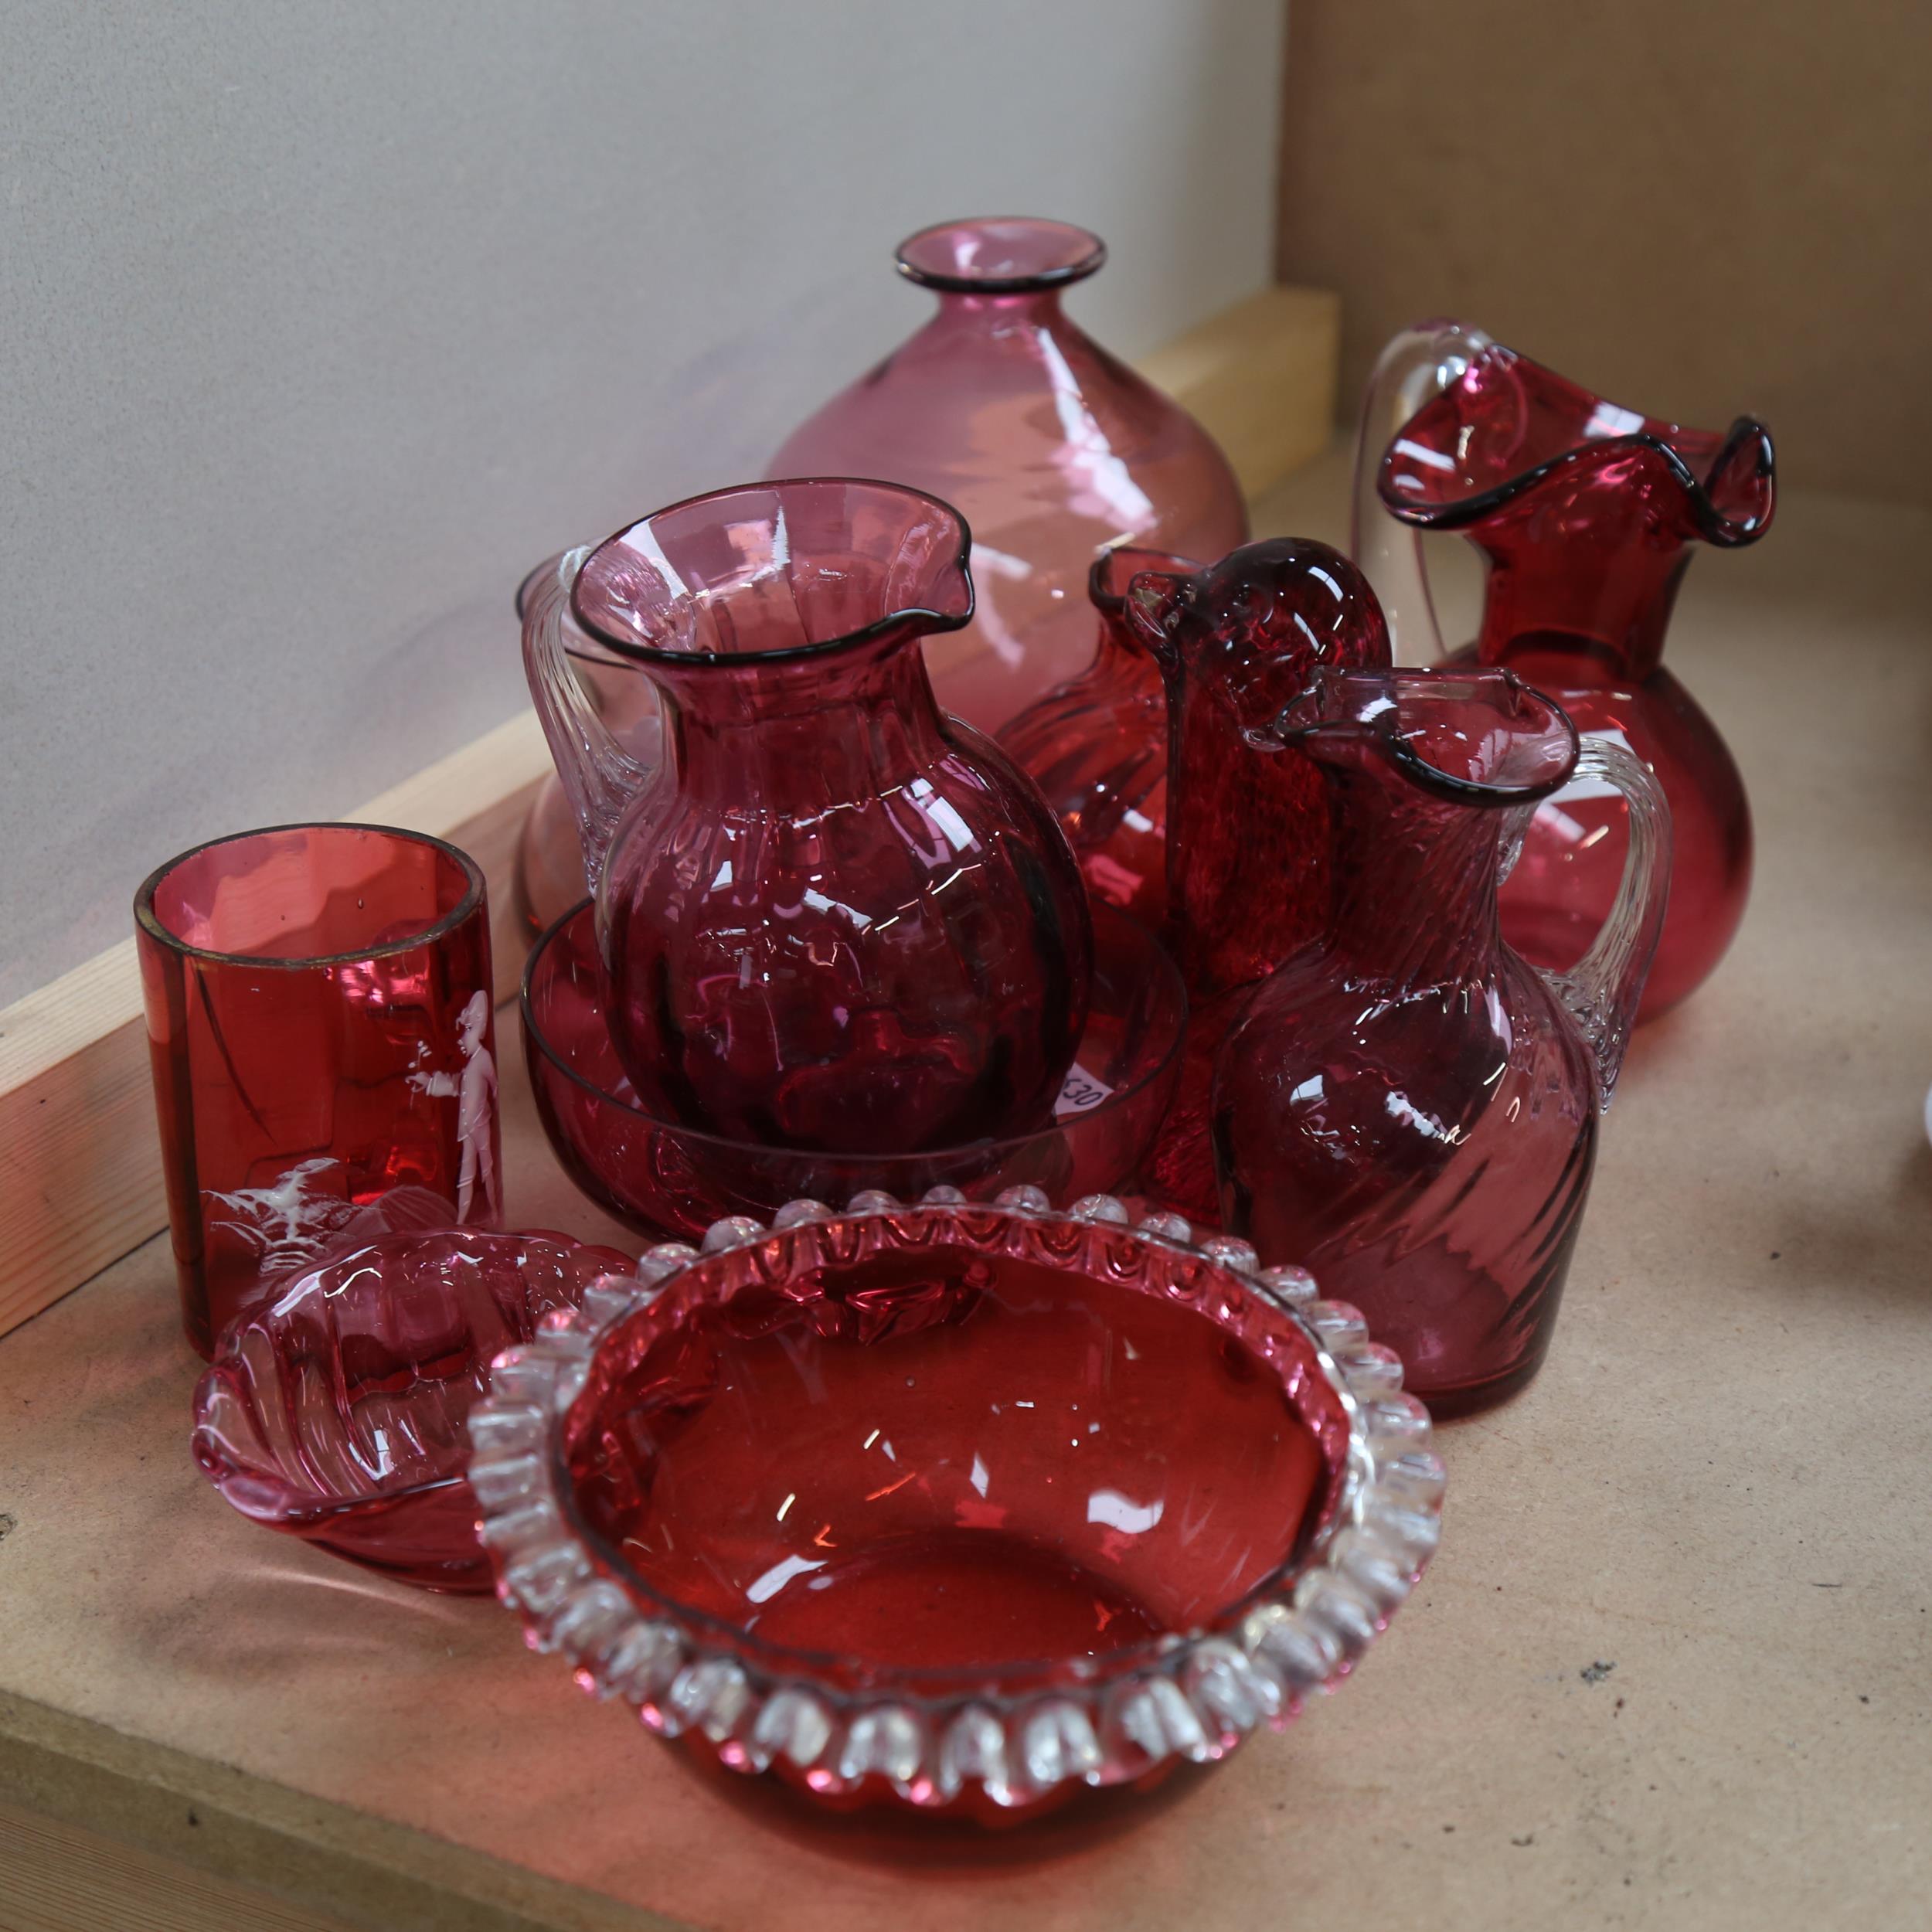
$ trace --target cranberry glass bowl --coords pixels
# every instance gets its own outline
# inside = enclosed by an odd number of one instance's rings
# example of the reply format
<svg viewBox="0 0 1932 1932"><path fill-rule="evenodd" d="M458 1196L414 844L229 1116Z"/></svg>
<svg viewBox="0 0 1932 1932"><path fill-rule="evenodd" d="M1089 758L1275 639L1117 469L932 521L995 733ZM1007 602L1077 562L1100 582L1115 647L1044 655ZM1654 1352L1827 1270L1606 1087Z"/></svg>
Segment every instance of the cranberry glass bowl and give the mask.
<svg viewBox="0 0 1932 1932"><path fill-rule="evenodd" d="M869 1195L840 1214L810 1201L713 1227L702 1250L667 1243L497 1360L490 1397L471 1413L471 1478L505 1603L521 1613L532 1647L566 1655L585 1689L635 1706L647 1726L746 1773L772 1772L819 1801L1012 1820L1089 1787L1150 1784L1180 1761L1212 1762L1347 1675L1410 1590L1436 1546L1443 1475L1422 1406L1400 1392L1401 1366L1347 1305L1321 1301L1302 1270L1261 1267L1246 1243L1217 1236L1194 1246L1186 1223L1095 1196L1060 1213L1023 1187L981 1206L940 1189L916 1207Z"/></svg>
<svg viewBox="0 0 1932 1932"><path fill-rule="evenodd" d="M539 940L526 966L521 1005L525 1054L541 1121L562 1165L590 1199L633 1228L658 1238L697 1239L716 1220L741 1213L768 1217L788 1201L803 1197L841 1200L873 1188L913 1199L935 1185L955 1186L981 1199L1017 1183L1038 1185L1061 1200L1130 1185L1169 1105L1177 1077L1187 1005L1177 971L1148 931L1108 906L1094 906L1094 964L1085 1032L1050 1126L1016 1138L925 1151L841 1154L750 1145L705 1134L657 1117L641 1106L624 1073L606 1026L591 907L587 902L567 914Z"/></svg>
<svg viewBox="0 0 1932 1932"><path fill-rule="evenodd" d="M296 1535L366 1566L424 1587L478 1593L490 1588L490 1566L475 1539L476 1506L464 1477L465 1417L487 1386L488 1361L505 1346L531 1336L544 1315L574 1308L590 1283L613 1270L628 1277L633 1264L621 1253L556 1235L447 1230L388 1233L299 1276L229 1326L195 1393L192 1454L225 1500L250 1520Z"/></svg>

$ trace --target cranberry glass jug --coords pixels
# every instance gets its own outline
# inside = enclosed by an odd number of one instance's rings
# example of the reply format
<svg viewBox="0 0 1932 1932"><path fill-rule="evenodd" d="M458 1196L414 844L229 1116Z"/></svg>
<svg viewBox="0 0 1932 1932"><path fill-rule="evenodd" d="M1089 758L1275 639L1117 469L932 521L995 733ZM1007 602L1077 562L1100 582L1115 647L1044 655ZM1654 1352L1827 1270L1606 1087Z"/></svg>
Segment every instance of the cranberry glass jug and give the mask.
<svg viewBox="0 0 1932 1932"><path fill-rule="evenodd" d="M1191 577L1201 567L1194 560L1162 552L1117 547L1097 557L1088 575L1088 597L1100 618L1097 649L1087 668L1029 706L999 732L1002 747L1039 784L1075 851L1090 893L1158 929L1166 911L1167 703L1158 664L1127 624L1126 587L1137 574L1155 571Z"/></svg>
<svg viewBox="0 0 1932 1932"><path fill-rule="evenodd" d="M931 492L961 509L972 526L978 607L971 623L927 650L936 685L944 706L983 730L996 731L1037 696L1077 672L1090 651L1091 627L1081 598L1092 558L1103 547L1136 543L1202 557L1218 557L1247 537L1246 506L1225 457L1194 419L1093 341L1061 310L1062 292L1102 267L1107 250L1089 231L1056 221L1009 217L949 221L911 236L896 252L900 273L938 297L937 311L908 341L796 428L774 456L770 475L875 475Z"/></svg>
<svg viewBox="0 0 1932 1932"><path fill-rule="evenodd" d="M1389 638L1376 599L1355 566L1325 545L1302 539L1273 539L1247 546L1192 575L1143 572L1128 587L1128 621L1162 668L1168 708L1168 937L1188 988L1191 1013L1179 1094L1149 1168L1151 1191L1193 1221L1212 1225L1219 1213L1206 1111L1214 1050L1249 988L1319 930L1329 898L1328 807L1318 773L1301 756L1285 754L1264 729L1321 666L1373 667L1389 662Z"/></svg>
<svg viewBox="0 0 1932 1932"><path fill-rule="evenodd" d="M1773 447L1762 423L1741 417L1723 435L1651 420L1606 401L1471 329L1430 322L1396 338L1385 351L1369 390L1356 472L1355 554L1383 595L1402 657L1419 662L1440 654L1417 532L1461 530L1484 551L1489 567L1481 629L1470 655L1484 665L1509 667L1562 703L1585 736L1627 747L1655 774L1672 807L1675 850L1669 907L1642 1012L1648 1018L1679 1002L1708 977L1736 933L1748 896L1753 845L1748 808L1736 764L1710 719L1660 662L1672 606L1696 540L1730 549L1753 543L1770 524L1775 501ZM1550 800L1536 815L1502 899L1505 933L1530 960L1560 969L1576 961L1617 897L1626 845L1624 802L1607 784L1586 778Z"/></svg>
<svg viewBox="0 0 1932 1932"><path fill-rule="evenodd" d="M755 485L695 498L642 519L593 550L573 552L526 597L526 669L597 883L597 928L613 1043L645 1108L663 1118L738 1141L837 1151L913 1151L1030 1130L1049 1115L1085 1020L1091 944L1087 905L1072 852L1038 792L993 745L937 710L918 641L965 624L974 606L964 520L937 499L883 483L820 480ZM564 648L566 608L589 635L645 668L658 691L665 757L646 771L604 727L572 674Z"/></svg>
<svg viewBox="0 0 1932 1932"><path fill-rule="evenodd" d="M1505 671L1447 668L1320 672L1274 727L1274 741L1318 775L1334 815L1332 892L1319 936L1279 967L1254 994L1220 1046L1212 1094L1213 1134L1226 1223L1268 1253L1296 1256L1332 1294L1355 1302L1405 1362L1409 1386L1443 1415L1499 1401L1533 1376L1547 1347L1592 1175L1599 1114L1607 1105L1662 924L1669 868L1669 818L1655 780L1630 751L1601 740L1583 747L1563 710ZM1505 943L1497 891L1509 839L1535 805L1580 775L1615 789L1631 825L1624 875L1610 918L1569 974L1539 971Z"/></svg>

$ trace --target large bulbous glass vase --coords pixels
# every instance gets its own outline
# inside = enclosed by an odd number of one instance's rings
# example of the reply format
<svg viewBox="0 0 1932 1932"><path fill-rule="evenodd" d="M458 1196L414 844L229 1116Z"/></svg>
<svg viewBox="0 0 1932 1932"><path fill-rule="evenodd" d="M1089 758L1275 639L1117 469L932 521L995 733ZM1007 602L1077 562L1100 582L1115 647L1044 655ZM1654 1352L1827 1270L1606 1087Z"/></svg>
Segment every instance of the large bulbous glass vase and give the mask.
<svg viewBox="0 0 1932 1932"><path fill-rule="evenodd" d="M1102 267L1106 250L1094 234L1065 223L1027 218L950 221L910 236L896 254L900 274L938 297L936 312L906 342L803 422L777 451L768 474L879 477L930 492L957 507L972 526L978 607L971 622L927 647L936 689L947 710L993 733L1037 697L1078 672L1090 653L1092 631L1083 596L1090 566L1100 549L1131 543L1205 558L1218 557L1246 539L1246 505L1225 457L1193 418L1094 341L1062 309L1063 292Z"/></svg>

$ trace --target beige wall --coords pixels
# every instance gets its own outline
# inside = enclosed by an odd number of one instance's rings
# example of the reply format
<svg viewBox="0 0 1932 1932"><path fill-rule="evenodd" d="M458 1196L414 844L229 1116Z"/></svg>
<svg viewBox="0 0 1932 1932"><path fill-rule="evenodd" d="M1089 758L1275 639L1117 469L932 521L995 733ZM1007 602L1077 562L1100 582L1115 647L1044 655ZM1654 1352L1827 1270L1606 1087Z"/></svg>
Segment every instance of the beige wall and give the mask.
<svg viewBox="0 0 1932 1932"><path fill-rule="evenodd" d="M1344 297L1344 397L1354 398L1379 344L1397 327L1431 313L1469 321L1631 407L1712 426L1748 410L1770 423L1786 481L1879 496L1932 498L1932 6L1913 0L1633 0L1589 7L1520 0L1293 0L1286 84L1279 269L1284 280L1335 287Z"/></svg>
<svg viewBox="0 0 1932 1932"><path fill-rule="evenodd" d="M922 321L931 300L893 274L891 249L913 227L963 213L1043 212L1097 228L1112 259L1070 305L1117 352L1143 354L1269 279L1281 0L1009 0L908 8L903 0L171 0L164 6L0 0L0 1005L129 934L133 890L150 867L192 842L254 825L342 813L502 722L526 702L509 604L518 578L546 554L689 492L755 474L794 424Z"/></svg>

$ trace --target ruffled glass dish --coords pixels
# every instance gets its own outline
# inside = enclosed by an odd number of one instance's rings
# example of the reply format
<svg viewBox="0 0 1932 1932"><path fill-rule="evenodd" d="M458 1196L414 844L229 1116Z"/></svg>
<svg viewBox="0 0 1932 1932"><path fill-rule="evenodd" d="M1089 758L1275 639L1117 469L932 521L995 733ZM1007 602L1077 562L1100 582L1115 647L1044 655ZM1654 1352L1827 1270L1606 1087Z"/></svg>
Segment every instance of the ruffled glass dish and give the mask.
<svg viewBox="0 0 1932 1932"><path fill-rule="evenodd" d="M1321 1301L1304 1270L1260 1267L1251 1247L1226 1237L1192 1245L1187 1224L1097 1196L1056 1212L1036 1189L1015 1188L988 1206L938 1189L917 1207L864 1196L842 1213L801 1200L764 1224L743 1217L646 1253L632 1280L608 1279L495 1365L491 1397L471 1415L471 1478L505 1602L521 1614L532 1648L564 1654L585 1689L635 1706L647 1726L743 1773L771 1773L819 1803L1015 1821L1090 1788L1150 1786L1180 1763L1211 1764L1349 1673L1410 1589L1436 1546L1443 1475L1421 1406L1400 1392L1401 1366L1347 1305Z"/></svg>
<svg viewBox="0 0 1932 1932"><path fill-rule="evenodd" d="M253 1522L301 1537L362 1566L424 1587L472 1594L489 1589L489 1566L475 1539L476 1506L464 1477L465 1417L488 1385L488 1364L503 1348L532 1336L546 1314L574 1308L593 1281L634 1265L621 1253L556 1235L447 1230L386 1234L299 1275L228 1327L194 1394L193 1457L226 1502Z"/></svg>
<svg viewBox="0 0 1932 1932"><path fill-rule="evenodd" d="M1094 906L1094 961L1086 1030L1049 1127L1015 1138L913 1154L837 1154L754 1145L714 1137L656 1118L638 1104L606 1029L590 906L568 913L537 944L526 968L522 996L523 1046L541 1120L560 1163L590 1198L630 1226L658 1238L696 1238L716 1221L738 1213L768 1217L787 1201L802 1197L842 1200L872 1188L913 1199L934 1185L952 1185L979 1199L1015 1184L1036 1185L1058 1199L1130 1188L1173 1096L1187 1008L1177 971L1147 930L1108 906Z"/></svg>

